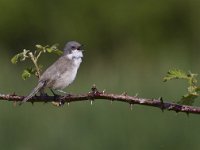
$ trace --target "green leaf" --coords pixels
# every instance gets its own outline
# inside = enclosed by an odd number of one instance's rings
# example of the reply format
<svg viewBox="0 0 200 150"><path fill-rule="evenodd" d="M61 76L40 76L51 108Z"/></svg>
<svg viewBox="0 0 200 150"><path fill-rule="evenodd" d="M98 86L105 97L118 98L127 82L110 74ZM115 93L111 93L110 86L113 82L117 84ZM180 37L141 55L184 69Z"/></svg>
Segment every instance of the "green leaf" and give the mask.
<svg viewBox="0 0 200 150"><path fill-rule="evenodd" d="M186 95L182 96L181 100L177 102L180 104L191 105L192 105L197 97L199 96L198 92L200 91L200 87L197 86L197 76L199 75L195 74L194 74L190 72L187 75L184 71L176 69L172 69L174 70L170 70L164 78L164 82L174 79L184 79L188 81L188 86L187 91L188 93Z"/></svg>
<svg viewBox="0 0 200 150"><path fill-rule="evenodd" d="M50 47L46 47L47 52L52 53L59 55L62 55L63 53L64 52L58 49L58 44L55 44Z"/></svg>
<svg viewBox="0 0 200 150"><path fill-rule="evenodd" d="M198 74L196 74L189 72L188 77L189 81L188 79L190 85L196 85L197 83L197 78Z"/></svg>
<svg viewBox="0 0 200 150"><path fill-rule="evenodd" d="M46 52L46 48L50 46L47 46L49 45L43 46L39 44L37 44L36 46L35 44L36 50L37 51L42 51L44 54Z"/></svg>
<svg viewBox="0 0 200 150"><path fill-rule="evenodd" d="M38 44L34 46L38 49L43 49L43 46Z"/></svg>
<svg viewBox="0 0 200 150"><path fill-rule="evenodd" d="M181 70L175 69L173 70L169 70L167 73L167 74L163 79L164 82L174 79L188 79L188 75L184 72Z"/></svg>
<svg viewBox="0 0 200 150"><path fill-rule="evenodd" d="M19 58L19 54L16 55L11 58L11 62L14 64L16 64L17 63Z"/></svg>
<svg viewBox="0 0 200 150"><path fill-rule="evenodd" d="M59 50L55 50L51 52L58 55L62 55L63 53L63 51Z"/></svg>
<svg viewBox="0 0 200 150"><path fill-rule="evenodd" d="M48 45L44 46L37 44L36 47L38 51L41 51L45 53L45 52L52 53L59 55L62 55L63 53L64 52L58 49L58 44L55 44L51 46Z"/></svg>
<svg viewBox="0 0 200 150"><path fill-rule="evenodd" d="M50 48L53 50L57 50L59 45L60 44L55 43L57 44L53 44Z"/></svg>
<svg viewBox="0 0 200 150"><path fill-rule="evenodd" d="M182 100L178 101L179 104L184 105L193 105L193 104L195 100L199 95L197 94L186 94L188 95L184 95L181 99Z"/></svg>
<svg viewBox="0 0 200 150"><path fill-rule="evenodd" d="M46 51L49 53L53 52L52 51L52 49L50 48L46 48Z"/></svg>
<svg viewBox="0 0 200 150"><path fill-rule="evenodd" d="M25 80L30 77L31 77L31 72L27 69L25 69L22 73L22 79Z"/></svg>
<svg viewBox="0 0 200 150"><path fill-rule="evenodd" d="M23 52L17 54L11 58L11 62L14 64L16 64L19 60L22 61L23 61L30 56L27 55L27 53L30 51L25 49L24 48Z"/></svg>

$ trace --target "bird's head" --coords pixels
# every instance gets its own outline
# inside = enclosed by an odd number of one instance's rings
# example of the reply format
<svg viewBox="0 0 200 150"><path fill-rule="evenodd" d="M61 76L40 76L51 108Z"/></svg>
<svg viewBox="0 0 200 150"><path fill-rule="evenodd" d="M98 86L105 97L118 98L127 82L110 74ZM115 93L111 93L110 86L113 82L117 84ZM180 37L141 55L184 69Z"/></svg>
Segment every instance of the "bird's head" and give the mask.
<svg viewBox="0 0 200 150"><path fill-rule="evenodd" d="M64 51L64 55L69 55L74 58L74 57L77 58L83 57L82 50L83 52L82 45L81 44L75 41L69 41L65 46Z"/></svg>

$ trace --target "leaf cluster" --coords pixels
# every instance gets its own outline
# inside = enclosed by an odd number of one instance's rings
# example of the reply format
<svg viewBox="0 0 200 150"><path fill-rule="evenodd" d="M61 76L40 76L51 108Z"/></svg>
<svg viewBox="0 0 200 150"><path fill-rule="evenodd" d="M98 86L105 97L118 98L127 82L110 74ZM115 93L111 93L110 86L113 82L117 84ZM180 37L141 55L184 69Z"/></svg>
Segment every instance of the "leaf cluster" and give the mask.
<svg viewBox="0 0 200 150"><path fill-rule="evenodd" d="M38 44L34 46L36 48L33 52L30 50L23 49L23 51L15 55L11 58L11 62L14 64L18 64L16 63L21 62L28 60L30 60L32 61L34 65L26 68L23 70L22 75L21 75L24 80L30 77L33 75L39 78L42 70L42 65L40 65L39 66L38 61L41 56L41 54L47 53L51 53L59 55L63 54L63 52L62 51L58 49L58 44L55 44L51 46L45 45L47 46L38 45Z"/></svg>
<svg viewBox="0 0 200 150"><path fill-rule="evenodd" d="M163 79L164 83L165 82L176 79L182 79L187 81L188 83L187 92L184 96L183 94L182 98L177 102L181 104L192 105L197 97L199 97L199 93L198 92L200 91L200 87L198 87L197 82L197 78L198 74L196 74L189 72L187 73L181 70L177 69L172 69L174 70L169 70L166 75Z"/></svg>

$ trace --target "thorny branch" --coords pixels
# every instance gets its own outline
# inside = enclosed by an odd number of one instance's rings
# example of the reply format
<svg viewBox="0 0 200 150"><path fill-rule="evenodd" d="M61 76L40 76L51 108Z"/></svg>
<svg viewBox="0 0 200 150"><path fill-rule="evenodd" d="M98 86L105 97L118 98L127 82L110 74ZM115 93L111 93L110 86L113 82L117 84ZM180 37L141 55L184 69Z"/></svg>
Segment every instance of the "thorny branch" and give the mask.
<svg viewBox="0 0 200 150"><path fill-rule="evenodd" d="M95 100L100 99L104 100L117 101L124 102L130 104L131 108L132 108L134 104L142 105L160 108L163 112L165 110L179 112L184 112L187 114L191 113L194 114L200 114L200 107L189 106L185 105L181 105L174 103L166 102L161 98L156 99L140 98L137 96L130 96L125 93L124 93L120 95L107 93L103 91L103 92L98 91L96 87L94 86L93 86L90 92L85 94L74 95L56 96L47 96L49 95L41 96L35 96L27 102L35 103L33 102L58 102L63 104L73 102L89 100L91 101L91 103ZM0 100L11 101L18 102L23 100L25 96L19 96L15 94L10 94L6 95L4 94L0 94Z"/></svg>

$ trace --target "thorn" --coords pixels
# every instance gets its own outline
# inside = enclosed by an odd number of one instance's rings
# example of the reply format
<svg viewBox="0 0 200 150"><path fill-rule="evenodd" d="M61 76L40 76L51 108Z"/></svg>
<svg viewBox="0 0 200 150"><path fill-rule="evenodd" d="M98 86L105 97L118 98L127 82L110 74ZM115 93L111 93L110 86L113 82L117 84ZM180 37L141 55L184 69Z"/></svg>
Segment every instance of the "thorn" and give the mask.
<svg viewBox="0 0 200 150"><path fill-rule="evenodd" d="M67 102L67 106L69 107L70 102Z"/></svg>
<svg viewBox="0 0 200 150"><path fill-rule="evenodd" d="M61 100L59 103L59 106L64 106L65 102L66 101Z"/></svg>
<svg viewBox="0 0 200 150"><path fill-rule="evenodd" d="M176 114L180 113L178 112L180 111L176 110Z"/></svg>
<svg viewBox="0 0 200 150"><path fill-rule="evenodd" d="M189 117L189 112L186 112L187 117Z"/></svg>
<svg viewBox="0 0 200 150"><path fill-rule="evenodd" d="M138 97L139 94L137 93L136 92L135 97Z"/></svg>
<svg viewBox="0 0 200 150"><path fill-rule="evenodd" d="M90 101L91 107L93 104L93 100Z"/></svg>
<svg viewBox="0 0 200 150"><path fill-rule="evenodd" d="M124 92L120 95L127 96L127 92Z"/></svg>
<svg viewBox="0 0 200 150"><path fill-rule="evenodd" d="M96 85L94 84L93 83L92 88L96 88Z"/></svg>
<svg viewBox="0 0 200 150"><path fill-rule="evenodd" d="M104 95L106 90L105 91L105 88L102 92Z"/></svg>
<svg viewBox="0 0 200 150"><path fill-rule="evenodd" d="M162 97L159 98L161 105L161 109L163 113L164 111L164 102Z"/></svg>
<svg viewBox="0 0 200 150"><path fill-rule="evenodd" d="M133 104L131 103L130 103L130 108L131 112L133 108Z"/></svg>
<svg viewBox="0 0 200 150"><path fill-rule="evenodd" d="M113 100L109 101L112 103L110 104L113 104Z"/></svg>
<svg viewBox="0 0 200 150"><path fill-rule="evenodd" d="M94 95L95 94L99 94L98 90L97 89L95 84L94 83L91 89L91 93Z"/></svg>
<svg viewBox="0 0 200 150"><path fill-rule="evenodd" d="M163 103L163 98L161 97L159 97L160 102L163 104L164 102Z"/></svg>
<svg viewBox="0 0 200 150"><path fill-rule="evenodd" d="M11 94L9 95L13 96L16 96L16 93L14 92Z"/></svg>
<svg viewBox="0 0 200 150"><path fill-rule="evenodd" d="M95 84L94 83L91 89L93 93L94 92L97 90L97 89Z"/></svg>
<svg viewBox="0 0 200 150"><path fill-rule="evenodd" d="M31 100L32 106L34 106L34 102L32 101Z"/></svg>

